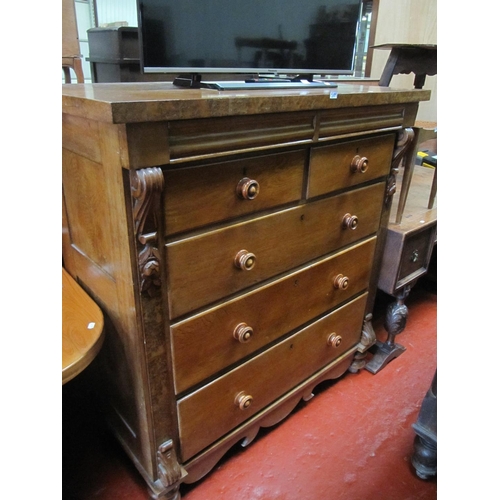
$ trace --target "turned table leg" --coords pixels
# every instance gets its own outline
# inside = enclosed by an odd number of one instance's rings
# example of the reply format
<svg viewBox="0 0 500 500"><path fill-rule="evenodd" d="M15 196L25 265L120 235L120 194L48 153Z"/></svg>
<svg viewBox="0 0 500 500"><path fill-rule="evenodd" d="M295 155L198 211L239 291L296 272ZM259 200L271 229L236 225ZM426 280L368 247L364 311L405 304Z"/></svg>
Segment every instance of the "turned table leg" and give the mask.
<svg viewBox="0 0 500 500"><path fill-rule="evenodd" d="M403 346L395 343L395 337L405 329L408 313L408 309L404 302L412 287L407 285L397 293L395 302L389 305L386 314L384 327L388 333L387 341L383 342L377 341L369 350L373 355L372 359L365 365L365 369L374 374L375 374L383 368L392 360L396 358L407 349Z"/></svg>

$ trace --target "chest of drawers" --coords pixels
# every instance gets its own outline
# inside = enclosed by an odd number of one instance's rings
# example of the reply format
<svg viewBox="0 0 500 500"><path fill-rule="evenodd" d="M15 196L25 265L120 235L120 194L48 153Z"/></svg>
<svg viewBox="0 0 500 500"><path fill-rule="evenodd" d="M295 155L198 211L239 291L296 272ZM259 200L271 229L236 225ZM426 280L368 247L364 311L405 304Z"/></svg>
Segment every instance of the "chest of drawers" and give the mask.
<svg viewBox="0 0 500 500"><path fill-rule="evenodd" d="M108 409L110 425L145 479L154 498L179 498L179 484L201 479L234 443L249 444L261 428L279 422L323 380L339 377L376 341L369 320L399 159L411 142L411 130L420 101L429 99L428 91L397 91L386 88L341 84L335 95L326 90L225 92L177 89L166 83L69 85L63 88L63 256L66 269L104 310L107 337L99 358L103 383L99 390Z"/></svg>

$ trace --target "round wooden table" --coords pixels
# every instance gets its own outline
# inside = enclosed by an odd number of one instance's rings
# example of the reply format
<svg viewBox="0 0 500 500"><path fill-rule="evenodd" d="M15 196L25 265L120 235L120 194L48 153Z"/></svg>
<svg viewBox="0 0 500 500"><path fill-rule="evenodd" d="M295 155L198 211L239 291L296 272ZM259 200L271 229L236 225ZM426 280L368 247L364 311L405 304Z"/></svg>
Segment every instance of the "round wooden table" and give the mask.
<svg viewBox="0 0 500 500"><path fill-rule="evenodd" d="M66 271L62 267L62 381L63 385L75 377L88 366L98 353L104 340L104 323L102 311L98 306Z"/></svg>

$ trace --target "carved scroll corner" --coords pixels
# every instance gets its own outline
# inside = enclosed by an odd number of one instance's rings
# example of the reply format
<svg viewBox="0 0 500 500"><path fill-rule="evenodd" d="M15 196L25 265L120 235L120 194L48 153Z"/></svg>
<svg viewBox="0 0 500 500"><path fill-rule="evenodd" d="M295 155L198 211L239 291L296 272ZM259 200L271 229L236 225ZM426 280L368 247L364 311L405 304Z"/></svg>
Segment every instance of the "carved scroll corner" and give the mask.
<svg viewBox="0 0 500 500"><path fill-rule="evenodd" d="M160 267L161 259L158 247L158 222L160 218L160 210L161 194L164 184L163 171L158 167L150 167L131 172L131 192L134 200L133 209L134 227L136 240L138 247L138 264L140 276L140 289L141 293L147 292L150 296L158 295L161 285L161 271Z"/></svg>
<svg viewBox="0 0 500 500"><path fill-rule="evenodd" d="M357 373L364 368L367 363L367 357L369 348L373 346L377 342L375 331L372 325L372 314L370 313L365 316L362 328L360 340L357 347L357 351L351 364L348 369L350 373Z"/></svg>
<svg viewBox="0 0 500 500"><path fill-rule="evenodd" d="M370 313L365 316L363 323L360 340L358 346L358 352L364 353L377 341L375 331L373 327L372 322L373 317L371 313Z"/></svg>
<svg viewBox="0 0 500 500"><path fill-rule="evenodd" d="M157 453L157 466L158 478L163 486L167 489L178 486L182 480L187 474L187 472L178 462L174 446L172 440L168 440L159 446Z"/></svg>

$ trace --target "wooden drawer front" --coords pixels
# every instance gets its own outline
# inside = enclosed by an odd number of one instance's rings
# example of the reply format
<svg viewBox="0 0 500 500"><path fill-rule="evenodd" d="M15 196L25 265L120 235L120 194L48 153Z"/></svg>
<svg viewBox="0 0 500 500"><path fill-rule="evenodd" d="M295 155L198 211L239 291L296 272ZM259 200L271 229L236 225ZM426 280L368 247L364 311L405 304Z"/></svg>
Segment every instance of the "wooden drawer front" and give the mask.
<svg viewBox="0 0 500 500"><path fill-rule="evenodd" d="M198 236L167 244L167 273L170 293L169 302L171 318L174 318L298 266L375 233L378 229L381 209L385 192L385 183L378 183L371 186L344 193L335 197L328 198ZM249 271L236 267L235 260L244 250L255 255L255 265ZM358 217L357 227L353 230L344 227L343 222L348 214Z"/></svg>
<svg viewBox="0 0 500 500"><path fill-rule="evenodd" d="M432 241L435 235L435 227L433 226L426 230L407 237L404 242L403 250L401 256L401 263L398 275L398 287L400 281L419 271L423 273L427 270L433 242Z"/></svg>
<svg viewBox="0 0 500 500"><path fill-rule="evenodd" d="M308 194L310 198L387 175L389 173L395 138L394 133L381 136L339 143L312 149L311 155ZM365 157L367 162L362 161Z"/></svg>
<svg viewBox="0 0 500 500"><path fill-rule="evenodd" d="M172 234L201 226L295 201L301 199L305 158L305 150L232 161L204 166L165 171L165 226L167 234Z"/></svg>
<svg viewBox="0 0 500 500"><path fill-rule="evenodd" d="M169 121L169 135L170 157L172 161L176 162L189 159L205 157L209 155L226 155L232 152L236 153L246 150L264 149L278 145L292 145L298 142L312 142L314 134L314 123L316 114L310 110L305 112L264 114L233 117L219 117L191 120Z"/></svg>
<svg viewBox="0 0 500 500"><path fill-rule="evenodd" d="M355 345L359 342L365 308L367 293L326 316L226 374L178 401L177 407L179 422L182 461L186 461L198 452L253 415ZM242 409L234 402L240 393L251 396L253 400L248 408ZM340 345L336 347L328 344L328 340L332 332L342 337Z"/></svg>
<svg viewBox="0 0 500 500"><path fill-rule="evenodd" d="M261 288L206 312L172 326L173 371L176 393L178 394L238 361L310 320L361 292L368 286L376 239L375 237L331 257ZM340 280L345 277L349 278L347 287L343 288Z"/></svg>

